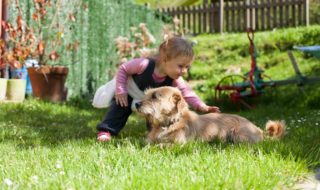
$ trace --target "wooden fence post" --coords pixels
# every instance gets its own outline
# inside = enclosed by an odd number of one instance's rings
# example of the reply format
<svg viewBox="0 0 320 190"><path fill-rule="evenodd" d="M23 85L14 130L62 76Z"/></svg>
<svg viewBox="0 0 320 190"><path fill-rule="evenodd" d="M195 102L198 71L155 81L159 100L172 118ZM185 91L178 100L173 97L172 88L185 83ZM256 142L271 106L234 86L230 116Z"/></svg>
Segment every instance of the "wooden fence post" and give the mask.
<svg viewBox="0 0 320 190"><path fill-rule="evenodd" d="M220 15L219 16L220 20L219 24L220 23L219 27L219 31L222 35L223 31L224 21L224 0L220 0L220 12L219 10Z"/></svg>
<svg viewBox="0 0 320 190"><path fill-rule="evenodd" d="M250 17L251 19L250 14L250 9L249 4L250 6L250 0L246 0L246 6L245 4L246 8L246 20L247 26L245 27L250 28L251 26L251 21Z"/></svg>
<svg viewBox="0 0 320 190"><path fill-rule="evenodd" d="M254 1L254 5L256 6L252 6L253 8L251 10L252 24L251 22L252 25L251 26L253 30L256 30L256 11L257 7L256 9L257 3L259 1L255 0Z"/></svg>
<svg viewBox="0 0 320 190"><path fill-rule="evenodd" d="M213 29L214 33L216 33L220 32L220 9L221 5L220 2L212 2L213 6L212 5L213 11Z"/></svg>
<svg viewBox="0 0 320 190"><path fill-rule="evenodd" d="M306 5L305 10L306 22L306 26L309 26L309 0L306 0L305 7Z"/></svg>

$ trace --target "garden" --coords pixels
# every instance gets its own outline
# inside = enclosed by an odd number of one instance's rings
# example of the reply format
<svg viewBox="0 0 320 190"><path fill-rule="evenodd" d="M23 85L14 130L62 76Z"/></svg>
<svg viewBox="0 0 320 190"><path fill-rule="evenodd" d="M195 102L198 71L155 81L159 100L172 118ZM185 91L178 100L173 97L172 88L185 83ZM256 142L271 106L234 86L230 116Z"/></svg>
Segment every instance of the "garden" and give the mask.
<svg viewBox="0 0 320 190"><path fill-rule="evenodd" d="M46 14L40 9L33 7L32 1L19 1L24 21L16 23L23 23L33 28L37 27L43 16L53 14L57 20L66 18L64 32L56 25L48 26L56 29L53 38L49 35L46 46L44 35L48 28L42 31L34 30L28 42L24 41L28 46L11 41L11 47L18 47L20 54L15 51L9 55L18 55L14 58L2 51L3 58L13 66L31 57L39 60L39 56L46 60L39 65L68 67L68 74L65 85L59 89L64 92L58 99L51 100L35 97L29 93L21 103L0 102L0 189L170 189L316 189L320 187L320 83L301 85L294 84L266 87L259 96L242 98L253 107L249 108L242 104L233 102L227 97L215 100L215 87L222 78L228 75L243 75L250 70L251 58L249 41L246 32L215 34L185 35L194 45L195 59L185 79L199 96L209 105L219 106L222 113L231 113L244 116L263 129L267 120L284 120L287 127L285 136L279 140L268 139L255 144L213 141L209 143L200 141L192 141L182 145L176 144L166 147L155 144L148 144L145 140L147 132L145 120L135 113L130 116L126 125L119 135L108 142L98 142L96 138L96 125L105 117L106 109L97 109L92 106L92 101L95 90L112 78L120 62L133 57L142 56L158 46L165 30L180 34L178 24L162 20L149 8L135 4L130 1L110 1L100 2L84 1L79 4L75 1L58 6L59 14L48 8ZM315 22L308 26L303 26L255 32L254 43L258 55L256 59L257 65L274 80L295 79L296 75L287 51L292 52L303 76L320 76L320 59L311 54L299 51L295 46L312 46L320 44L320 23ZM12 7L8 23L15 23L19 12ZM141 51L126 51L132 41L139 46ZM163 26L173 28L164 30ZM149 41L143 41L147 35ZM153 39L149 34L153 34L155 43ZM35 15L34 10L40 11Z"/></svg>

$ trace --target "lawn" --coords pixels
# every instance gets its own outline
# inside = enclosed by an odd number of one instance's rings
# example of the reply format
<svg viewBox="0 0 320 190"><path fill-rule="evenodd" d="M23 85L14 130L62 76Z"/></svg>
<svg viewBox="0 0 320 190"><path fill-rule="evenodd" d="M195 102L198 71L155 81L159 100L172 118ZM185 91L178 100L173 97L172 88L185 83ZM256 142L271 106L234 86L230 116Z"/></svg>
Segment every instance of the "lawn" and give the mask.
<svg viewBox="0 0 320 190"><path fill-rule="evenodd" d="M124 130L109 143L97 143L95 126L104 116L105 110L94 109L90 106L89 99L73 98L66 103L56 104L45 102L30 98L21 104L0 104L0 150L2 154L0 158L0 189L137 189L291 189L298 183L305 181L320 165L320 107L319 103L320 91L319 84L306 86L302 90L293 85L275 89L267 89L264 95L258 99L250 102L256 104L253 110L243 109L237 113L236 106L222 103L219 104L223 112L233 112L246 117L262 128L268 119L278 119L285 120L287 125L287 135L279 141L268 140L252 145L215 142L207 143L197 141L165 148L145 143L146 128L143 120L135 114L130 118ZM194 79L206 81L195 86L196 92L209 103L216 104L213 100L211 87L224 75L227 67L238 62L243 65L243 71L249 65L246 39L241 40L243 34L225 34L224 36L214 35L205 35L194 38L199 42L196 48L197 58L191 71ZM280 33L262 33L256 35L258 48L262 47L260 60L264 68L268 68L267 73L279 78L292 77L291 66L284 66L278 62L283 59L284 64L289 63L284 53L285 49L268 49L263 42L273 43L269 36L275 41L283 40L282 35L291 36ZM297 59L303 73L319 75L319 60L296 53ZM268 62L266 56L275 63L267 66ZM320 27L311 27L311 31ZM301 29L291 29L295 32ZM262 36L267 36L261 41Z"/></svg>

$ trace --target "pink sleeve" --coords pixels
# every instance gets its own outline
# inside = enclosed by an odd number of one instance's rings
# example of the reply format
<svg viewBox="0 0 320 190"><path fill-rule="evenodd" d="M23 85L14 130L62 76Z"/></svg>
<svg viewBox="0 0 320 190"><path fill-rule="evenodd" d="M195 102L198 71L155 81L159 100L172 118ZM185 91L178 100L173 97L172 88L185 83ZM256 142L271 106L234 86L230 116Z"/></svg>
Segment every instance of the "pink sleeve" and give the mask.
<svg viewBox="0 0 320 190"><path fill-rule="evenodd" d="M180 77L176 80L174 80L173 85L173 86L178 88L181 92L184 98L187 102L193 109L198 110L198 108L202 107L206 105L195 93L186 83L183 79L184 78Z"/></svg>
<svg viewBox="0 0 320 190"><path fill-rule="evenodd" d="M138 59L133 59L129 61L124 63L119 67L116 77L116 94L123 94L128 93L127 90L127 80L129 75L137 74L141 74L146 68L149 62L149 60L144 58L136 58Z"/></svg>

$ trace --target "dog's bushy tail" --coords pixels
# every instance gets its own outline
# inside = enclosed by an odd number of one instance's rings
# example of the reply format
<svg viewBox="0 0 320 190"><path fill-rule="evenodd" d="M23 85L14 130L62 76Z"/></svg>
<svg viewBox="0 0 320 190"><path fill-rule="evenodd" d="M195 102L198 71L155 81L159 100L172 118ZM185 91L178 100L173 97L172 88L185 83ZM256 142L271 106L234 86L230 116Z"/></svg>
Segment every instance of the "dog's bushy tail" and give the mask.
<svg viewBox="0 0 320 190"><path fill-rule="evenodd" d="M266 124L265 129L267 137L268 136L275 139L279 139L284 136L286 128L285 122L283 120L279 121L280 120L272 121L274 120L269 120Z"/></svg>

